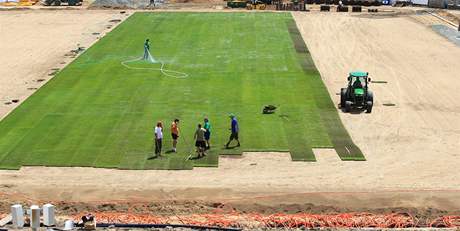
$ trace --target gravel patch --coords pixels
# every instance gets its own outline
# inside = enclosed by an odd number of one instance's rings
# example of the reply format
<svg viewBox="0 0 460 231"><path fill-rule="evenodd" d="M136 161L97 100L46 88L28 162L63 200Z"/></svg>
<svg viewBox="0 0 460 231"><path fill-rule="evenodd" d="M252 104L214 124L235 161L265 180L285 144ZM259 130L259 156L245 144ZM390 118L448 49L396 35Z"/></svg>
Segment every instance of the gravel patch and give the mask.
<svg viewBox="0 0 460 231"><path fill-rule="evenodd" d="M135 9L146 8L149 6L150 2L149 0L95 0L91 6L92 7L96 7L96 8L100 7L109 8L130 8Z"/></svg>
<svg viewBox="0 0 460 231"><path fill-rule="evenodd" d="M444 25L433 25L432 27L435 32L436 30L436 32L444 37L448 38L447 39L455 44L460 47L460 32L448 26Z"/></svg>

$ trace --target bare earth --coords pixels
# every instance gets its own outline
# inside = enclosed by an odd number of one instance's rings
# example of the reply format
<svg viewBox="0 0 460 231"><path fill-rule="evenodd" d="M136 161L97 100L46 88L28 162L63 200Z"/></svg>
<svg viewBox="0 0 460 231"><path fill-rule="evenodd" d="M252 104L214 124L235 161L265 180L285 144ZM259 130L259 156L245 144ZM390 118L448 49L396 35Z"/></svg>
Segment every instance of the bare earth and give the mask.
<svg viewBox="0 0 460 231"><path fill-rule="evenodd" d="M63 56L80 45L87 48L106 32L110 30L107 26L112 27L115 23L109 21L113 19L123 19L127 17L116 11L103 11L69 10L65 11L57 10L24 10L20 11L0 11L0 81L0 120L19 104L15 103L7 105L5 103L17 98L22 102L38 88L51 78L48 74L52 73L52 68L61 68L73 59ZM45 80L37 83L38 79Z"/></svg>
<svg viewBox="0 0 460 231"><path fill-rule="evenodd" d="M460 102L460 83L456 78L460 72L459 60L460 48L433 32L428 26L431 22L411 16L399 17L374 17L332 13L327 14L298 12L293 14L333 100L338 104L339 98L336 94L346 83L346 76L349 71L358 69L368 71L374 80L387 81L386 84L371 84L376 100L373 114L345 114L340 112L340 116L355 142L361 147L368 160L364 162L341 162L334 150L322 149L315 150L318 162L291 162L288 153L245 153L242 158L220 157L219 168L196 168L190 171L130 171L109 169L24 167L18 171L0 171L0 193L6 200L86 202L90 203L180 200L216 201L244 205L251 204L255 207L263 205L285 208L290 211L305 209L312 204L351 208L432 207L456 212L460 207L460 170ZM88 44L95 40L90 34L104 27L113 16L111 12L80 11L69 14L68 18L81 21L77 29L68 23L50 26L58 12L14 12L0 13L2 35L9 43L0 47L0 63L8 68L0 68L1 98L19 97L23 99L33 92L25 90L31 81L44 75L62 59L62 55L88 37ZM2 115L6 114L11 108L0 105ZM21 21L17 20L16 15L29 14L30 18L21 17ZM291 204L300 205L287 208L280 204ZM55 36L43 36L47 30ZM396 106L382 106L391 102Z"/></svg>

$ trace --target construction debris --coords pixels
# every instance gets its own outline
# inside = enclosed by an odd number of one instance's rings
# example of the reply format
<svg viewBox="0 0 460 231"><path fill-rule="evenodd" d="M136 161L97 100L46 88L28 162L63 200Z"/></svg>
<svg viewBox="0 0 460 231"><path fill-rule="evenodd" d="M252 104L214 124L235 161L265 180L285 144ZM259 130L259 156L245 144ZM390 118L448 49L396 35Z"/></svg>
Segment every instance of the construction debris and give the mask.
<svg viewBox="0 0 460 231"><path fill-rule="evenodd" d="M11 222L12 222L12 217L11 215L7 215L7 216L0 220L0 227L2 227L6 225Z"/></svg>
<svg viewBox="0 0 460 231"><path fill-rule="evenodd" d="M130 8L135 9L146 8L149 6L150 2L149 0L95 0L91 5L91 7L101 8L99 7L108 8L112 8L123 9Z"/></svg>
<svg viewBox="0 0 460 231"><path fill-rule="evenodd" d="M30 6L34 5L39 1L37 0L0 0L0 6Z"/></svg>
<svg viewBox="0 0 460 231"><path fill-rule="evenodd" d="M62 6L60 5L64 3L67 4L69 6L75 6L80 5L82 4L82 0L42 0L42 4L46 6Z"/></svg>
<svg viewBox="0 0 460 231"><path fill-rule="evenodd" d="M433 25L432 28L435 32L446 38L451 42L456 45L460 47L460 31L458 31L452 27L444 25Z"/></svg>

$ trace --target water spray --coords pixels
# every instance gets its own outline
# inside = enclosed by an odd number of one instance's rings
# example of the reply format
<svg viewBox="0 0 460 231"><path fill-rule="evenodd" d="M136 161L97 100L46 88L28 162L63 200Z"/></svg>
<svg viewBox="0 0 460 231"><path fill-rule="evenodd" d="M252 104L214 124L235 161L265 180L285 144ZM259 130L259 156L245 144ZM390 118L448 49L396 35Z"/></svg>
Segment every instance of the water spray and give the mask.
<svg viewBox="0 0 460 231"><path fill-rule="evenodd" d="M186 73L172 70L164 69L165 63L161 61L157 61L150 53L148 50L146 50L147 54L146 58L142 57L134 59L123 61L120 64L129 69L138 70L152 70L159 71L164 75L169 77L181 79L182 78L186 78L190 76ZM137 61L142 61L140 60L144 60L152 64L160 64L160 68L146 67L133 67L128 65L128 63L136 62Z"/></svg>

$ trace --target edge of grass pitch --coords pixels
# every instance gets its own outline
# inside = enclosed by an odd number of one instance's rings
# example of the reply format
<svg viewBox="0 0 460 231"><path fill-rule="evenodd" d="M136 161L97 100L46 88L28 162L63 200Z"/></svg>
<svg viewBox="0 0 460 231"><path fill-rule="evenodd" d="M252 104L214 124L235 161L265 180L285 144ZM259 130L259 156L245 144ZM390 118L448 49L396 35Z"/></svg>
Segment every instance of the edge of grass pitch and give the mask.
<svg viewBox="0 0 460 231"><path fill-rule="evenodd" d="M312 88L315 96L315 101L320 114L321 120L324 125L334 147L341 160L346 161L366 161L365 157L359 148L352 140L348 132L344 126L332 101L312 58L307 46L296 24L294 19L292 19L287 21L288 30L295 49L298 55L298 60L304 71L314 77L310 78L312 85L317 87Z"/></svg>
<svg viewBox="0 0 460 231"><path fill-rule="evenodd" d="M293 43L293 46L297 54L298 61L305 73L305 78L308 78L309 84L314 87L312 89L317 108L313 113L319 113L320 121L325 130L324 139L330 139L326 144L330 142L342 160L366 160L359 149L354 143L340 120L337 111L317 70L306 46L294 21L291 16L287 21L287 28ZM242 148L228 149L223 149L217 148L215 153L210 153L208 157L192 161L185 161L188 154L182 153L176 157L168 157L159 161L146 161L142 158L135 161L123 161L124 156L118 157L113 161L97 163L92 162L77 164L75 162L59 164L62 159L54 159L43 161L36 160L31 163L27 163L27 155L22 156L23 150L15 151L10 159L6 162L3 161L9 154L0 155L0 169L19 169L23 166L57 166L64 167L83 166L97 168L142 169L166 169L173 170L192 169L194 166L199 167L217 167L218 163L219 155L242 155L242 151L258 151L262 152L279 151L286 151L284 150L273 150L273 148L263 149L247 149ZM291 155L292 161L317 161L311 148L316 148L313 141L308 139L307 130L302 130L300 135L285 133L290 136L295 135L288 141L288 145ZM73 60L55 76L48 81L39 89L1 121L0 125L20 113L28 113L24 110L21 110L41 97L46 92L57 79L62 78L69 69L80 57ZM92 51L97 43L104 42L120 30L120 26L132 19L137 13L132 15L126 20L104 36L96 43L87 49L82 55ZM45 123L39 124L40 120L31 124L32 128L25 129L31 131L37 126L52 127ZM56 115L48 115L45 122L50 123L58 123L51 117ZM295 126L292 122L284 122L284 129ZM33 134L26 139L33 140L33 138L42 132ZM21 136L28 136L28 131L23 135L21 131ZM7 127L13 125L15 123L9 123ZM110 151L103 154L106 156ZM289 129L291 132L295 129Z"/></svg>

